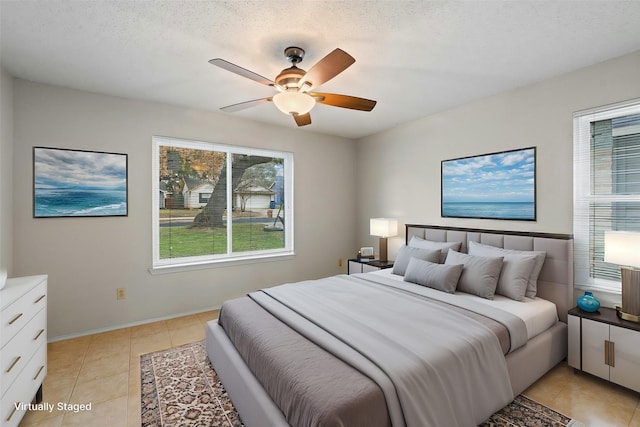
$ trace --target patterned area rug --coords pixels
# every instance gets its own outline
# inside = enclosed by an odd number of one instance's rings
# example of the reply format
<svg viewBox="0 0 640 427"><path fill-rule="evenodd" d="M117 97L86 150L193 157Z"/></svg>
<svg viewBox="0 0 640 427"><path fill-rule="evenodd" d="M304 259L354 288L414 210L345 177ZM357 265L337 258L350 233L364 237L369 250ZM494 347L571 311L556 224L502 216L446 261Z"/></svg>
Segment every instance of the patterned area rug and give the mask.
<svg viewBox="0 0 640 427"><path fill-rule="evenodd" d="M508 405L490 417L481 427L519 427L523 426L530 427L560 427L564 426L571 427L585 427L581 422L574 420L520 394Z"/></svg>
<svg viewBox="0 0 640 427"><path fill-rule="evenodd" d="M141 356L142 404L141 410L143 427L195 426L238 427L243 425L225 390L207 358L204 341ZM582 423L578 422L524 396L520 395L511 403L491 417L480 427L583 427Z"/></svg>
<svg viewBox="0 0 640 427"><path fill-rule="evenodd" d="M212 367L208 359L203 341L171 349L141 356L141 427L180 426L234 427L243 425L225 390Z"/></svg>

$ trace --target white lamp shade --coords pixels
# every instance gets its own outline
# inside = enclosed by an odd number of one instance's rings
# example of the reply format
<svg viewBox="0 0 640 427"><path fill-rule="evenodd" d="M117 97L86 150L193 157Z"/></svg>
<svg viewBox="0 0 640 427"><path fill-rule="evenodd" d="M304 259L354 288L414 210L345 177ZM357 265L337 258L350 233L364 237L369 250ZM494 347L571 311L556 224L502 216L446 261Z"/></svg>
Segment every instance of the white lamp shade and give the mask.
<svg viewBox="0 0 640 427"><path fill-rule="evenodd" d="M640 267L640 233L636 232L616 231L605 232L604 255L604 261L625 266Z"/></svg>
<svg viewBox="0 0 640 427"><path fill-rule="evenodd" d="M293 91L287 91L285 92L281 92L273 96L272 100L279 110L286 114L301 115L308 113L315 105L316 101L313 97L303 92Z"/></svg>
<svg viewBox="0 0 640 427"><path fill-rule="evenodd" d="M385 237L383 238L389 237L396 236L397 232L398 224L397 219L389 218L371 218L370 221L370 235L374 236Z"/></svg>

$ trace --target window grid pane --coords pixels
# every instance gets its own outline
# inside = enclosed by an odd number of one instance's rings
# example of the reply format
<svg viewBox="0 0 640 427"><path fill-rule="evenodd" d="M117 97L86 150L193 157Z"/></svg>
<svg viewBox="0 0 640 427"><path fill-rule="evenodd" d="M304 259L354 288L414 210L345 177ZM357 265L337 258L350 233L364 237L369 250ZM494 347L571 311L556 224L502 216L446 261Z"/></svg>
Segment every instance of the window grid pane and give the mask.
<svg viewBox="0 0 640 427"><path fill-rule="evenodd" d="M160 244L160 259L226 254L227 236L222 215L226 207L226 193L224 189L225 182L220 182L219 177L226 161L226 153L217 151L203 150L165 146L161 146L159 152L160 188L165 190L161 195L159 214L160 218L159 240ZM210 221L211 215L219 214L220 221ZM213 191L217 187L219 191Z"/></svg>
<svg viewBox="0 0 640 427"><path fill-rule="evenodd" d="M279 191L277 177L278 173L283 170L284 158L277 157L242 155L233 155L234 199L233 207L234 211L233 252L247 252L285 248L284 206L279 205L277 211L275 204L276 193Z"/></svg>

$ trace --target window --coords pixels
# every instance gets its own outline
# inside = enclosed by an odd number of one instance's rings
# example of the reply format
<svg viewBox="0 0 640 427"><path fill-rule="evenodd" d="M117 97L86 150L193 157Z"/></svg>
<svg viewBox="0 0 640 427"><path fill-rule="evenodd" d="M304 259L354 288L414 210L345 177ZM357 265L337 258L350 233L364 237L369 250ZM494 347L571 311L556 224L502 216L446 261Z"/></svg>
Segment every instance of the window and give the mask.
<svg viewBox="0 0 640 427"><path fill-rule="evenodd" d="M191 267L223 262L293 255L293 155L290 153L160 137L153 137L153 268L162 269L168 267Z"/></svg>
<svg viewBox="0 0 640 427"><path fill-rule="evenodd" d="M211 193L199 193L199 203L204 204L206 204L209 200L211 196Z"/></svg>
<svg viewBox="0 0 640 427"><path fill-rule="evenodd" d="M574 237L575 277L577 286L585 286L609 291L620 292L620 266L604 262L604 233L609 230L632 231L640 231L640 99L634 101L574 114Z"/></svg>

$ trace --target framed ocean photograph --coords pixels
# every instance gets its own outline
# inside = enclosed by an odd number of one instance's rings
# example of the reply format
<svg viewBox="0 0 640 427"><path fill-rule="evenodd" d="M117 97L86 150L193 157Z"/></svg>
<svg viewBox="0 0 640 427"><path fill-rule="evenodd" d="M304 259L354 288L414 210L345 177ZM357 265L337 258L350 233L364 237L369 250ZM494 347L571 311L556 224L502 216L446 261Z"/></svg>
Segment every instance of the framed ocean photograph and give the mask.
<svg viewBox="0 0 640 427"><path fill-rule="evenodd" d="M441 161L441 217L536 221L536 147L520 149Z"/></svg>
<svg viewBox="0 0 640 427"><path fill-rule="evenodd" d="M42 147L33 147L33 214L34 218L57 217L93 217L128 216L128 158L127 154Z"/></svg>

